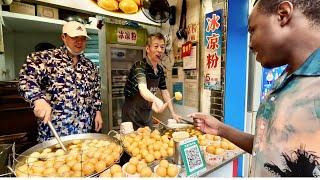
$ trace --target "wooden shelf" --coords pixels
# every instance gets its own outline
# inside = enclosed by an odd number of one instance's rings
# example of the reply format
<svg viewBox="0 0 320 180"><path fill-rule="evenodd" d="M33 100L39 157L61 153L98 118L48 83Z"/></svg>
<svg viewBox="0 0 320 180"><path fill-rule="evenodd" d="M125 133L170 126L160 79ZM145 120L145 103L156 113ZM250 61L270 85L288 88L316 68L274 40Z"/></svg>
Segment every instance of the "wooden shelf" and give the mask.
<svg viewBox="0 0 320 180"><path fill-rule="evenodd" d="M24 14L14 13L6 11L2 11L2 15L4 20L4 29L8 31L21 32L37 32L60 33L62 32L62 28L63 24L67 21L36 16L26 15ZM91 27L87 25L87 30L89 34L98 34L98 29L95 27Z"/></svg>

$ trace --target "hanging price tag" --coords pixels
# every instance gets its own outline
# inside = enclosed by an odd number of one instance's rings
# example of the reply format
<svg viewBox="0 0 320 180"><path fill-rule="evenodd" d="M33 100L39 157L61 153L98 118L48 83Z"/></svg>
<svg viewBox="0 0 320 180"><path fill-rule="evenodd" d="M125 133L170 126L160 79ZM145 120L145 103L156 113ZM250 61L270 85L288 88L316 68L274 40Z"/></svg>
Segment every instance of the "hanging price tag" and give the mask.
<svg viewBox="0 0 320 180"><path fill-rule="evenodd" d="M196 177L200 175L198 174L206 170L206 166L204 158L202 153L201 152L197 137L193 137L184 140L180 142L180 151L184 165L185 165L186 172L186 176L191 177Z"/></svg>

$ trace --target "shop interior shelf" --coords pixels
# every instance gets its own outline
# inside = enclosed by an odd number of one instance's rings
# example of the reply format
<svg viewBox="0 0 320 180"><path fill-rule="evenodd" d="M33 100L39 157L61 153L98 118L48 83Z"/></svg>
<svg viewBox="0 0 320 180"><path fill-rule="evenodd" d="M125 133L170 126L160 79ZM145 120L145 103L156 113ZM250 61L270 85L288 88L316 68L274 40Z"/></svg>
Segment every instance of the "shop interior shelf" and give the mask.
<svg viewBox="0 0 320 180"><path fill-rule="evenodd" d="M35 16L23 14L9 12L7 11L2 11L2 15L4 20L4 29L8 31L21 32L53 32L61 33L62 27L62 25L67 21L54 19L43 17ZM98 29L95 27L87 26L88 33L91 34L98 34Z"/></svg>

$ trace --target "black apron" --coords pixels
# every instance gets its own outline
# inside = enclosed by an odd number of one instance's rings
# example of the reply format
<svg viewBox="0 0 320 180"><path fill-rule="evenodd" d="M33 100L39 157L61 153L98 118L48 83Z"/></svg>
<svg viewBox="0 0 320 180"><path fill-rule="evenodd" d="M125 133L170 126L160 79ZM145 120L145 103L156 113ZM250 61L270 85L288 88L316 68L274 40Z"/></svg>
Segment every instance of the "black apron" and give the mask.
<svg viewBox="0 0 320 180"><path fill-rule="evenodd" d="M155 129L153 128L152 115L152 103L148 101L147 101L141 96L139 92L137 92L137 94L131 97L125 97L125 101L122 110L122 121L125 122L132 122L134 130L138 129L139 127L143 127L148 126L152 129ZM158 89L160 79L160 75L157 79L152 79L146 76L147 86L148 90L149 89L154 95Z"/></svg>

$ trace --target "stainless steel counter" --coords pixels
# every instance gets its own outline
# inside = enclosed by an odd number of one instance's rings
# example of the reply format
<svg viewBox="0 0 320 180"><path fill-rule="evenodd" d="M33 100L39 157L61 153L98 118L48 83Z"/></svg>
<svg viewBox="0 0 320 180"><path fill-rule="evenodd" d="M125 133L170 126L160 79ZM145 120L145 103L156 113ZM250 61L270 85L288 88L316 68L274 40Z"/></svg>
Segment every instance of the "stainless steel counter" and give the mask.
<svg viewBox="0 0 320 180"><path fill-rule="evenodd" d="M227 164L238 158L247 152L243 151L244 150L239 150L234 156L228 159L224 160L223 161L221 164L216 164L218 165L212 166L207 164L206 169L204 172L200 173L199 177L205 177L209 175L215 171L216 171L221 168L225 166ZM181 173L180 171L179 177L186 177L186 173L184 168L182 168Z"/></svg>

